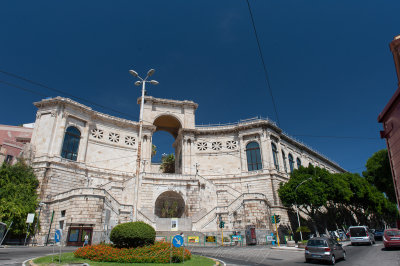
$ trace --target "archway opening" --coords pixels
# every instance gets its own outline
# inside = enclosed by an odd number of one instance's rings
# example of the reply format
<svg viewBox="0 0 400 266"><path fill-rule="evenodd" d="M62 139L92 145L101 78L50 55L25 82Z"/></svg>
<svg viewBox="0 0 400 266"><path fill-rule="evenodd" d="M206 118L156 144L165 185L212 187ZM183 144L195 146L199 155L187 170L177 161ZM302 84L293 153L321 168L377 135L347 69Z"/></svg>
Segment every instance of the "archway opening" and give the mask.
<svg viewBox="0 0 400 266"><path fill-rule="evenodd" d="M180 218L183 216L185 209L185 203L183 198L179 193L172 191L166 191L161 194L157 199L155 203L155 215L156 215L161 218Z"/></svg>
<svg viewBox="0 0 400 266"><path fill-rule="evenodd" d="M154 172L171 173L175 173L180 172L180 167L176 159L181 152L181 148L179 144L175 142L176 139L179 133L179 129L182 127L180 121L175 117L171 115L161 115L154 120L153 125L156 126L156 131L153 135L152 140L152 149L156 151L152 155L152 169Z"/></svg>

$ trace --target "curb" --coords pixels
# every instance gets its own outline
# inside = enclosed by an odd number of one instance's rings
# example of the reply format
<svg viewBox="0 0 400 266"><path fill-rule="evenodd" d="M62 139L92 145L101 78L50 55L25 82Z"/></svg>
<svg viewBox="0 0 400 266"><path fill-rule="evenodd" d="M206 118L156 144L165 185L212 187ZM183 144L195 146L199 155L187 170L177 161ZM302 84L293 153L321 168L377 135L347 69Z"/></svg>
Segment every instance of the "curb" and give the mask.
<svg viewBox="0 0 400 266"><path fill-rule="evenodd" d="M226 266L226 263L221 260L214 258L206 256L202 256L210 259L211 259L215 261L215 265L218 266L222 265L220 266Z"/></svg>
<svg viewBox="0 0 400 266"><path fill-rule="evenodd" d="M295 247L291 248L275 247L271 247L271 249L281 250L292 251L303 251L303 253L305 249L303 248L297 248Z"/></svg>

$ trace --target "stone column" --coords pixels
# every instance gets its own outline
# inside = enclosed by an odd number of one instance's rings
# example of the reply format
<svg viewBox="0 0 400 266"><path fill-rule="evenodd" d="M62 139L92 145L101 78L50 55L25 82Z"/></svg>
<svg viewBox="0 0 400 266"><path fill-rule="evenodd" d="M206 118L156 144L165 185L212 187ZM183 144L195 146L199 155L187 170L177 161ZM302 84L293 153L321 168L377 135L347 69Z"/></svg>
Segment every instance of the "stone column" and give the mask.
<svg viewBox="0 0 400 266"><path fill-rule="evenodd" d="M88 144L89 137L90 131L89 124L86 120L85 122L85 126L82 133L81 132L80 148L79 146L78 161L81 162L85 162L86 160L86 156Z"/></svg>
<svg viewBox="0 0 400 266"><path fill-rule="evenodd" d="M248 170L247 166L246 151L245 143L243 137L243 135L239 134L238 137L238 144L240 153L240 162L241 172L247 172Z"/></svg>
<svg viewBox="0 0 400 266"><path fill-rule="evenodd" d="M268 170L276 168L274 166L272 155L272 151L271 140L269 135L268 132L264 131L263 132L261 135L261 150L263 161L263 169L268 169Z"/></svg>

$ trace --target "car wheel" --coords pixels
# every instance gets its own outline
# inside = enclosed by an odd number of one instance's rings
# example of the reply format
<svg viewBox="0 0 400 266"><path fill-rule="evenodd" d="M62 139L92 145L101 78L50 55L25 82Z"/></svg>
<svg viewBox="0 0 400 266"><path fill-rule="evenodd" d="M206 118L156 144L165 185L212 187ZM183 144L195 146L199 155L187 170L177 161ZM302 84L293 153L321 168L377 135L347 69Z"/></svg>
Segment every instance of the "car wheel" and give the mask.
<svg viewBox="0 0 400 266"><path fill-rule="evenodd" d="M331 257L330 265L335 265L336 259L335 261L335 257L333 254Z"/></svg>
<svg viewBox="0 0 400 266"><path fill-rule="evenodd" d="M306 264L307 263L310 263L311 261L311 259L305 259Z"/></svg>

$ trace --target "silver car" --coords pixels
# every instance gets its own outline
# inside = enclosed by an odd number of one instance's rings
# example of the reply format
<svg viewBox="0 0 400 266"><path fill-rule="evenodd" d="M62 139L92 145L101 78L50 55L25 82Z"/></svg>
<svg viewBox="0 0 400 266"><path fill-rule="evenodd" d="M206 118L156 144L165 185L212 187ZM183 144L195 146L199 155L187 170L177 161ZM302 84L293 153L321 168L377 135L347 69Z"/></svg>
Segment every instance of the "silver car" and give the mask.
<svg viewBox="0 0 400 266"><path fill-rule="evenodd" d="M350 240L352 245L361 244L368 244L370 245L375 244L375 240L374 235L369 229L367 226L351 226L350 228L349 226Z"/></svg>
<svg viewBox="0 0 400 266"><path fill-rule="evenodd" d="M313 260L326 261L333 265L335 264L336 260L341 259L345 259L346 255L346 251L343 249L342 245L335 240L327 237L316 237L308 240L307 245L305 248L305 261L310 262Z"/></svg>

